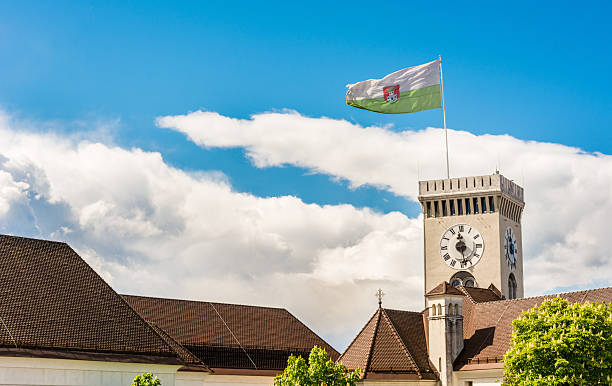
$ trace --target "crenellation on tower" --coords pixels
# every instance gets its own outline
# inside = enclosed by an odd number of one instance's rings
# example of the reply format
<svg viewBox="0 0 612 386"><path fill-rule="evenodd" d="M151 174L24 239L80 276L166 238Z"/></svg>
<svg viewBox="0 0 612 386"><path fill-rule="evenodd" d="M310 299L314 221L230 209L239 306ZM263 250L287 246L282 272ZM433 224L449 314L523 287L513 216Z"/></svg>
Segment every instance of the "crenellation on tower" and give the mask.
<svg viewBox="0 0 612 386"><path fill-rule="evenodd" d="M468 193L504 193L520 203L524 203L524 189L511 180L498 173L490 175L442 179L419 181L419 199L422 197L433 198L437 196L445 196L451 193L465 194Z"/></svg>

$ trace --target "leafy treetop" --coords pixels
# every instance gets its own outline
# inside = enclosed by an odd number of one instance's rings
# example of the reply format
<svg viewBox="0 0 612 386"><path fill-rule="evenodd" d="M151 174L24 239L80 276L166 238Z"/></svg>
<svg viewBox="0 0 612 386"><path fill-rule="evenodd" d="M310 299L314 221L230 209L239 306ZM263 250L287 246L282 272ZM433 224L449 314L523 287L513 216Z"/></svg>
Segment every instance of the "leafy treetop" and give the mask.
<svg viewBox="0 0 612 386"><path fill-rule="evenodd" d="M333 362L328 356L327 352L323 349L316 346L311 350L307 364L301 356L297 357L291 355L288 359L288 363L286 368L283 373L275 377L274 382L274 386L354 386L360 377L361 371L362 370L358 369L352 372L348 372L345 366L341 364Z"/></svg>
<svg viewBox="0 0 612 386"><path fill-rule="evenodd" d="M156 377L154 377L152 373L143 373L143 374L136 376L133 381L132 386L161 386L161 381Z"/></svg>
<svg viewBox="0 0 612 386"><path fill-rule="evenodd" d="M570 303L561 297L543 302L540 306L523 313L519 318L513 321L513 334L511 348L504 358L504 385L581 385L612 384L612 304L586 303Z"/></svg>

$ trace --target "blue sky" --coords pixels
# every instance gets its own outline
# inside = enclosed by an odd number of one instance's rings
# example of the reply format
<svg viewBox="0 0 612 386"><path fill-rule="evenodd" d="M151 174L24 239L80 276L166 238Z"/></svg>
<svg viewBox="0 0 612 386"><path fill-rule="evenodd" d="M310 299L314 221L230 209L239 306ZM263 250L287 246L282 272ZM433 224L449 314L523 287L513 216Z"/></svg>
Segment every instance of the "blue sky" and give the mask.
<svg viewBox="0 0 612 386"><path fill-rule="evenodd" d="M479 134L508 134L521 139L561 143L607 154L612 153L610 114L612 80L606 74L612 63L606 18L611 9L606 2L579 5L568 2L513 3L513 7L488 2L408 4L388 1L375 6L370 2L257 2L180 2L36 2L1 2L0 8L0 107L24 118L63 122L63 130L83 130L78 121L119 121L112 131L117 144L161 152L166 161L184 169L224 171L237 190L268 196L296 194L308 202L350 204L373 207L383 211L401 210L414 215L416 206L392 194L372 188L348 189L346 185L295 167L253 169L241 149L201 149L190 143L180 134L155 127L154 117L203 109L243 119L255 113L288 108L312 117L327 116L366 125L392 125L398 130L441 126L440 110L400 116L387 116L354 109L344 103L345 85L434 59L439 54L443 55L449 127ZM451 152L465 151L451 147Z"/></svg>

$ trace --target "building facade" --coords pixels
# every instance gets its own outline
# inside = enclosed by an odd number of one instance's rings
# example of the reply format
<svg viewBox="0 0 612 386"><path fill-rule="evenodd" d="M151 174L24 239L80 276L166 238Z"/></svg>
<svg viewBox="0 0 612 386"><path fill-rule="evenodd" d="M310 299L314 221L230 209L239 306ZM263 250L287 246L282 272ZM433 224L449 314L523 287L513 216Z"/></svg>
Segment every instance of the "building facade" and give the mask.
<svg viewBox="0 0 612 386"><path fill-rule="evenodd" d="M351 370L362 368L362 384L384 384L462 386L485 386L500 385L503 379L503 357L510 347L512 329L511 322L524 312L558 295L573 303L612 301L612 287L529 298L524 298L522 233L521 220L524 203L523 189L497 172L493 175L423 181L419 181L419 200L422 206L424 220L424 309L417 312L379 308L338 360Z"/></svg>

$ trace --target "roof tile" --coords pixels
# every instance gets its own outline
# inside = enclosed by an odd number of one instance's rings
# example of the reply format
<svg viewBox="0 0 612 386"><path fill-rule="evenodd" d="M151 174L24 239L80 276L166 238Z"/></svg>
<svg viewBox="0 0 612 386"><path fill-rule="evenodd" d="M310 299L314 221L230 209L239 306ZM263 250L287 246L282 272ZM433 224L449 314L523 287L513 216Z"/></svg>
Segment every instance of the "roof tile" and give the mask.
<svg viewBox="0 0 612 386"><path fill-rule="evenodd" d="M176 358L176 352L118 295L65 243L10 236L0 234L0 313L3 323L0 333L0 345L6 347L109 353L137 354L170 357Z"/></svg>
<svg viewBox="0 0 612 386"><path fill-rule="evenodd" d="M314 345L324 348L335 361L340 354L285 309L276 308L148 297L123 295L124 299L147 320L155 324L201 360L205 364L212 368L284 369L289 354L301 355L306 358Z"/></svg>

